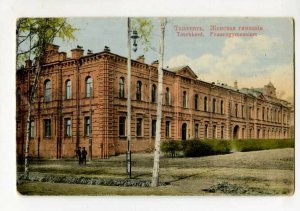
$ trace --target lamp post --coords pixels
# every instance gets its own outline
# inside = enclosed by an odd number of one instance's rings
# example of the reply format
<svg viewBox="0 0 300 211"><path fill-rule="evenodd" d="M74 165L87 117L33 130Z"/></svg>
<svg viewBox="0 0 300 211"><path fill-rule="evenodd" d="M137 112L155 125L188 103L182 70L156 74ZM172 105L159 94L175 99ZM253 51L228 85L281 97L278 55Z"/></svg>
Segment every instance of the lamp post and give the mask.
<svg viewBox="0 0 300 211"><path fill-rule="evenodd" d="M131 24L131 20L128 16L128 51L127 70L127 144L126 163L126 172L128 176L128 178L131 178L131 39L133 39L133 51L136 52L137 50L137 42L136 42L139 37L136 30L132 31L131 31ZM132 32L132 36L131 33L131 32Z"/></svg>

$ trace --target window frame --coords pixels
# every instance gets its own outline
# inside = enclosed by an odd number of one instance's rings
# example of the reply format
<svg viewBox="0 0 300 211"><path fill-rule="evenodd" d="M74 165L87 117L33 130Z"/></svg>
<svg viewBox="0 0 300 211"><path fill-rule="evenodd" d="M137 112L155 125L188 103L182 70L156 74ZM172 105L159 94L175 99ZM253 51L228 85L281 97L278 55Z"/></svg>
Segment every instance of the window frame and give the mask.
<svg viewBox="0 0 300 211"><path fill-rule="evenodd" d="M85 82L85 97L88 98L92 97L93 87L93 81L91 76L87 76Z"/></svg>
<svg viewBox="0 0 300 211"><path fill-rule="evenodd" d="M138 101L142 101L142 82L141 81L137 81L136 86L136 100Z"/></svg>
<svg viewBox="0 0 300 211"><path fill-rule="evenodd" d="M136 121L136 137L143 137L143 119L141 118L137 118Z"/></svg>
<svg viewBox="0 0 300 211"><path fill-rule="evenodd" d="M52 136L52 132L51 119L44 119L44 138L51 138Z"/></svg>
<svg viewBox="0 0 300 211"><path fill-rule="evenodd" d="M51 81L52 80L48 79L46 81L45 79L44 86L44 102L48 103L49 102L51 101Z"/></svg>
<svg viewBox="0 0 300 211"><path fill-rule="evenodd" d="M123 99L124 97L125 99L125 81L124 77L120 77L119 80L119 98Z"/></svg>
<svg viewBox="0 0 300 211"><path fill-rule="evenodd" d="M126 137L126 116L119 116L119 122L118 126L120 127L118 127L119 131L119 137ZM122 134L120 133L123 132ZM121 129L122 127L122 131Z"/></svg>
<svg viewBox="0 0 300 211"><path fill-rule="evenodd" d="M71 118L67 117L69 118L65 118L64 121L64 136L67 137L71 137L72 135L72 122Z"/></svg>
<svg viewBox="0 0 300 211"><path fill-rule="evenodd" d="M86 137L90 137L91 131L91 127L90 129L91 125L91 121L90 116L85 116L84 119L84 136Z"/></svg>
<svg viewBox="0 0 300 211"><path fill-rule="evenodd" d="M65 99L68 100L72 99L72 83L70 79L67 79L65 83Z"/></svg>

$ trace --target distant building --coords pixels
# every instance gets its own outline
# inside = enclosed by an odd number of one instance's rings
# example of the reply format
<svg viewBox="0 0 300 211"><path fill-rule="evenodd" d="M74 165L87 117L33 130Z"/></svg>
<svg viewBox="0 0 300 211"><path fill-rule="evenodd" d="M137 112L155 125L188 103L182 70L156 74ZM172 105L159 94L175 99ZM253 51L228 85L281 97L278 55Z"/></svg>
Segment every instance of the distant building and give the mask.
<svg viewBox="0 0 300 211"><path fill-rule="evenodd" d="M43 66L35 98L35 104L31 124L30 156L58 158L75 156L74 150L79 146L89 148L89 136L92 136L92 157L102 158L126 152L127 148L126 134L127 114L126 102L127 98L127 58L111 53L107 46L101 53L93 53L89 50L86 56L82 47L71 50L73 58L67 58L66 53L58 51L59 46L49 45L46 52L46 62ZM238 88L237 81L232 88L226 84L216 83L208 83L197 79L197 76L188 65L164 70L162 136L162 140L175 139L240 139L251 138L255 139L282 138L288 138L292 136L290 129L291 107L288 102L276 98L276 90L271 82L262 89ZM157 97L157 72L158 62L154 61L151 65L144 63L144 56L132 61L131 97L132 101L132 132L132 151L152 151L154 147L156 119ZM33 64L28 59L24 68L18 71L16 84L17 92L17 153L21 157L25 149L27 98L33 76Z"/></svg>

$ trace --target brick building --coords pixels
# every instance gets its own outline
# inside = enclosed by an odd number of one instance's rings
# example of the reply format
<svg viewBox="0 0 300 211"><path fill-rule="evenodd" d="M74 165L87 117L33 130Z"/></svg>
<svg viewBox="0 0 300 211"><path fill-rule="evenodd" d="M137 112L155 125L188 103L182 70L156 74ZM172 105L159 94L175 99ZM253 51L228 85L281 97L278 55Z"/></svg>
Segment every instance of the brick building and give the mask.
<svg viewBox="0 0 300 211"><path fill-rule="evenodd" d="M77 146L89 148L89 138L91 138L93 157L104 158L117 154L124 153L127 149L126 129L127 109L126 105L127 97L127 58L111 53L107 47L101 53L93 53L89 50L86 56L81 47L71 50L73 56L68 59L65 52L59 52L59 46L51 45L46 50L46 64L43 65L37 90L31 124L30 156L54 158L69 157L76 156L74 151ZM208 83L197 79L197 75L187 66L164 69L162 135L162 139L207 139L282 138L292 137L290 130L291 107L288 102L276 98L276 88L270 83L262 88L239 88L236 81L233 87L224 84L216 83ZM144 63L144 57L140 56L137 60L132 60L132 79L131 83L132 117L132 151L150 151L154 149L157 99L157 72L158 62L154 61L151 65ZM17 92L17 155L22 157L25 149L27 99L30 84L33 80L33 66L32 61L28 60L23 68L18 71L16 84Z"/></svg>

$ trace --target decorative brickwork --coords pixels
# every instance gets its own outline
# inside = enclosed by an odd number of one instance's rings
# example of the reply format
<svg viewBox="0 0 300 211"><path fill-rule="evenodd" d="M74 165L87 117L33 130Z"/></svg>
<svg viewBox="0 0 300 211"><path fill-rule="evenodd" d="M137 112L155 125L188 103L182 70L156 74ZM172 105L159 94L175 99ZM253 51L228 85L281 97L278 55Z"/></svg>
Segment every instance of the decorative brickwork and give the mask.
<svg viewBox="0 0 300 211"><path fill-rule="evenodd" d="M84 50L79 46L72 50L72 58L66 58L66 53L58 51L59 47L51 44L47 50L46 63L43 67L37 89L33 114L33 136L30 142L30 155L36 157L58 158L75 157L75 148L79 146L89 148L91 140L92 156L99 158L106 158L113 155L126 152L127 146L126 136L119 131L124 119L126 125L127 113L126 106L127 92L126 88L120 96L120 78L124 79L123 86L127 88L127 59L112 53L107 49L99 53L84 55ZM267 138L287 138L293 135L290 131L291 107L287 102L276 98L276 88L270 83L261 89L238 89L237 81L233 87L222 84L208 83L197 79L197 75L187 66L164 69L162 136L163 140L170 139L216 138L220 139ZM152 120L156 120L156 102L153 98L152 89L153 85L157 86L157 61L150 65L144 63L144 57L140 57L137 61L132 61L132 79L131 83L132 115L131 127L132 141L132 152L152 151L154 146L154 139L152 131ZM17 72L17 156L23 156L25 147L27 100L28 93L33 77L34 64L30 61L26 61L26 66ZM141 99L136 99L137 85L138 80L141 84ZM50 81L50 89L46 92L45 84L46 80ZM45 122L51 125L51 131L46 132ZM92 81L91 85L86 83L89 77ZM66 86L69 79L68 92ZM88 138L91 131L91 139ZM86 89L91 86L91 90ZM71 126L67 125L71 122ZM50 133L49 137L46 133Z"/></svg>

